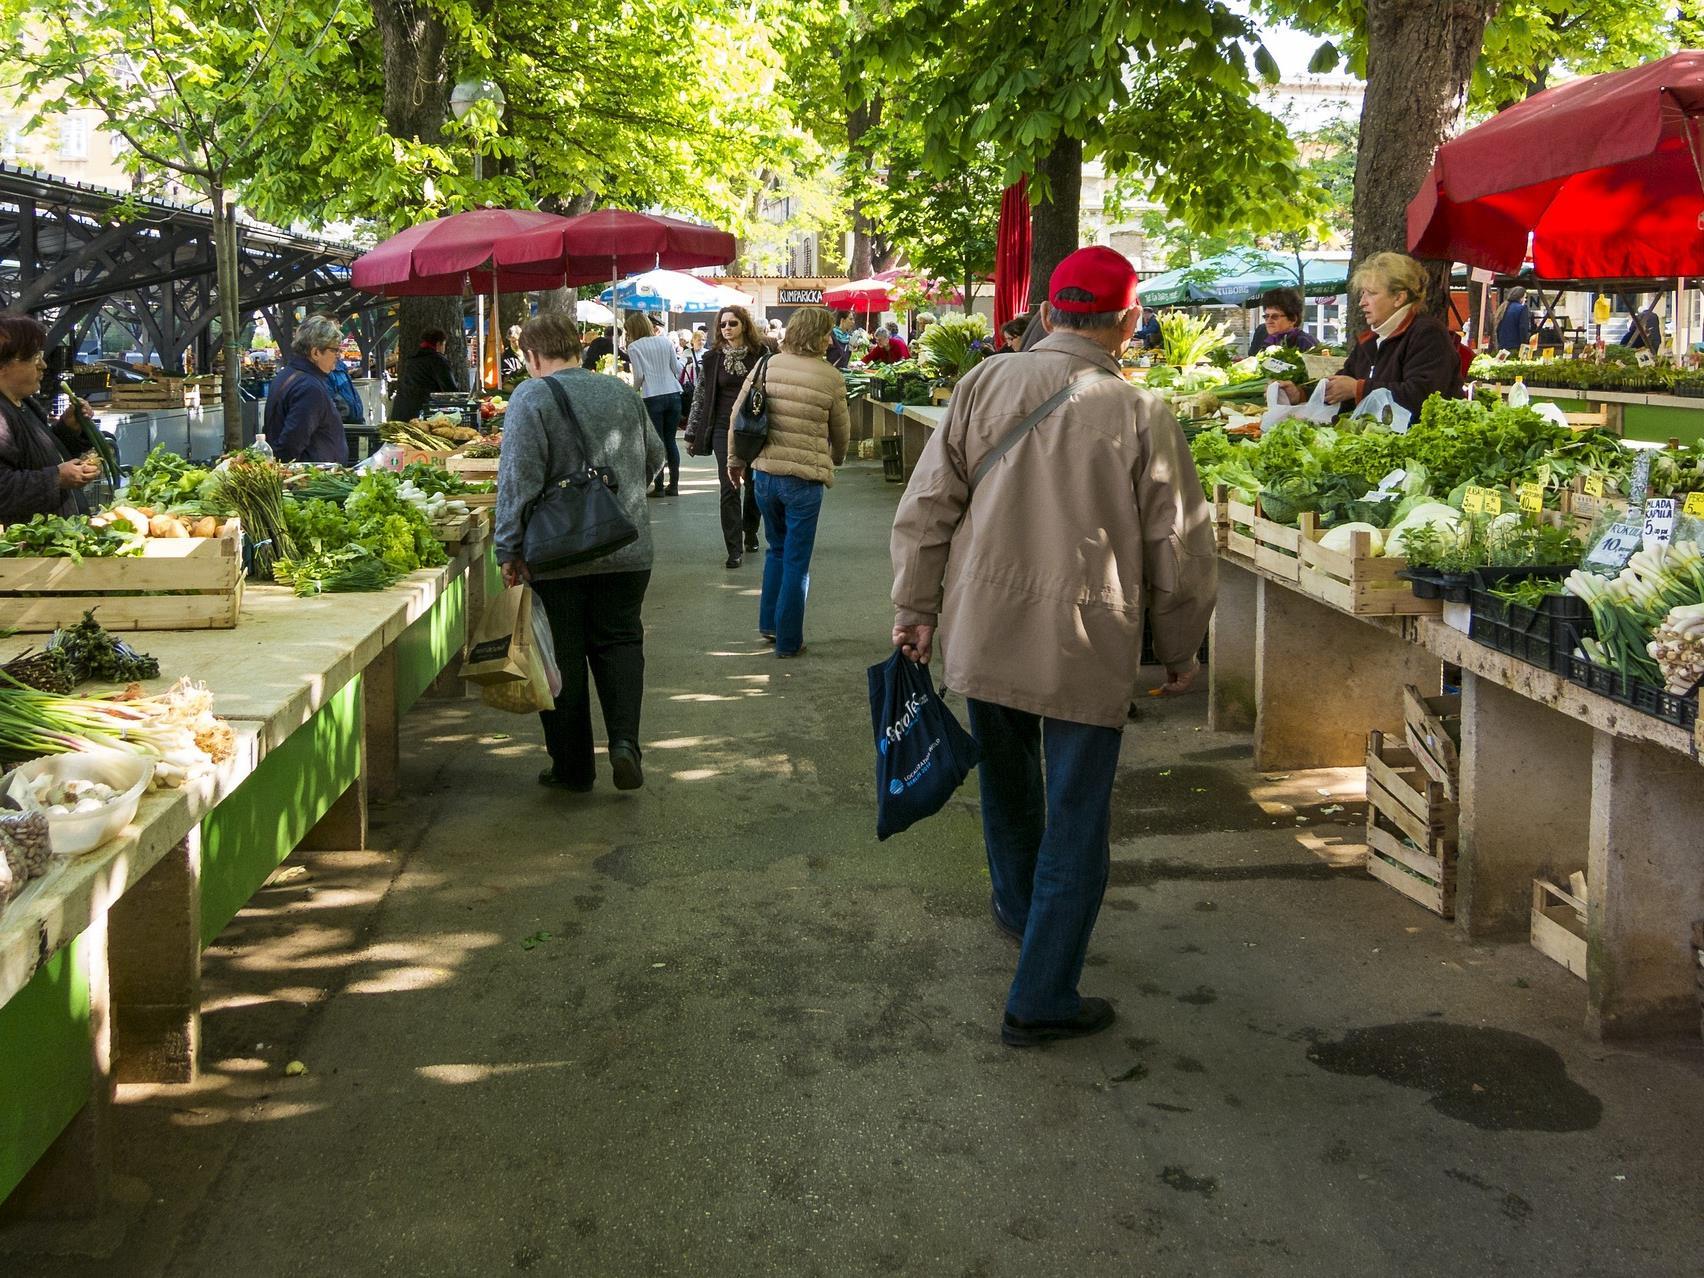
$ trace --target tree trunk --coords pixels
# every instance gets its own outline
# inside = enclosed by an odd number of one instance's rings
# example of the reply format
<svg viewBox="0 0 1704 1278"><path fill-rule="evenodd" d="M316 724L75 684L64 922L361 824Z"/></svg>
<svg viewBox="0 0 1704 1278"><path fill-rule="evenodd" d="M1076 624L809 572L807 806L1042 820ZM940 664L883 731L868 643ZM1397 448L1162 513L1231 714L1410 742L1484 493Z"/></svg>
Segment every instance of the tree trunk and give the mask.
<svg viewBox="0 0 1704 1278"><path fill-rule="evenodd" d="M852 248L847 270L851 279L868 279L879 269L886 269L876 265L873 247L874 225L863 211L860 200L854 199L851 208ZM868 173L872 167L870 158L859 150L859 142L872 129L881 124L882 100L878 97L857 107L849 113L847 129L849 160Z"/></svg>
<svg viewBox="0 0 1704 1278"><path fill-rule="evenodd" d="M1056 266L1079 246L1082 167L1082 144L1080 140L1061 136L1036 173L1048 189L1046 202L1032 204L1031 224L1030 307L1032 314L1038 312L1047 299L1049 279Z"/></svg>
<svg viewBox="0 0 1704 1278"><path fill-rule="evenodd" d="M244 445L240 390L241 371L239 307L238 292L239 286L237 228L235 210L222 186L215 184L208 190L213 213L212 228L217 304L224 363L221 382L224 419L223 441L226 452L241 449Z"/></svg>
<svg viewBox="0 0 1704 1278"><path fill-rule="evenodd" d="M1407 252L1407 205L1420 188L1432 164L1437 147L1458 127L1486 27L1501 0L1443 0L1431 5L1415 5L1406 0L1367 0L1367 81L1357 147L1351 272L1373 254L1383 251ZM1428 310L1442 318L1448 309L1448 262L1429 262ZM1366 327L1352 298L1349 319L1353 335Z"/></svg>
<svg viewBox="0 0 1704 1278"><path fill-rule="evenodd" d="M371 0L375 23L381 35L384 76L383 110L387 129L392 135L441 144L451 88L447 26L438 10L411 0ZM464 308L461 298L403 298L398 304L398 353L404 359L418 348L420 332L439 327L448 334L444 352L454 370L467 369L467 351L463 324Z"/></svg>

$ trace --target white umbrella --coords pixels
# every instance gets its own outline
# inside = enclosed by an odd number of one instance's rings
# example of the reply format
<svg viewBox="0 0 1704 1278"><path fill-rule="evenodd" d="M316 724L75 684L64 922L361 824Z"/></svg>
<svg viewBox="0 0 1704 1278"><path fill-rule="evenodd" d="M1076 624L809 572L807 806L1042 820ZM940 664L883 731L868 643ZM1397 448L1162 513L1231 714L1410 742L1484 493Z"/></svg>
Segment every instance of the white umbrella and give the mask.
<svg viewBox="0 0 1704 1278"><path fill-rule="evenodd" d="M576 301L575 310L576 319L580 322L607 326L615 322L614 312L600 302L588 299Z"/></svg>
<svg viewBox="0 0 1704 1278"><path fill-rule="evenodd" d="M736 290L687 273L667 270L654 270L630 277L600 295L600 300L629 309L653 311L697 313L712 312L727 304L748 304L753 300Z"/></svg>

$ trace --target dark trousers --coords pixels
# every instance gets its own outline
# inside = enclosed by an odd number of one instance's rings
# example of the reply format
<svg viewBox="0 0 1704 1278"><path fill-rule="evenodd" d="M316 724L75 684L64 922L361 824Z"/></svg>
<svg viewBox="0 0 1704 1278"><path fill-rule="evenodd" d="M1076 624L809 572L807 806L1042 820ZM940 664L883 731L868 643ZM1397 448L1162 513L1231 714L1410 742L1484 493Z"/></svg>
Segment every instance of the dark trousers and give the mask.
<svg viewBox="0 0 1704 1278"><path fill-rule="evenodd" d="M718 429L713 437L712 445L717 464L720 487L720 513L722 530L728 556L742 555L747 545L755 545L761 518L752 470L749 466L744 469L742 483L737 485L731 480L727 466L729 430L726 426Z"/></svg>
<svg viewBox="0 0 1704 1278"><path fill-rule="evenodd" d="M1047 718L987 702L967 698L971 730L980 748L979 782L981 811L994 898L1001 914L1024 931L1018 967L1008 997L1006 1012L1022 1020L1069 1019L1081 1008L1078 984L1109 873L1110 803L1121 743L1119 730Z"/></svg>
<svg viewBox="0 0 1704 1278"><path fill-rule="evenodd" d="M638 741L644 678L642 605L651 574L647 571L598 574L536 582L533 587L549 621L564 685L553 709L540 712L546 745L557 778L572 785L588 785L596 777L587 668L595 684L609 741Z"/></svg>
<svg viewBox="0 0 1704 1278"><path fill-rule="evenodd" d="M644 397L644 403L653 426L664 445L667 460L668 482L670 487L678 490L681 461L676 435L682 418L681 397L677 394ZM663 492L663 478L660 473L655 482L656 491Z"/></svg>

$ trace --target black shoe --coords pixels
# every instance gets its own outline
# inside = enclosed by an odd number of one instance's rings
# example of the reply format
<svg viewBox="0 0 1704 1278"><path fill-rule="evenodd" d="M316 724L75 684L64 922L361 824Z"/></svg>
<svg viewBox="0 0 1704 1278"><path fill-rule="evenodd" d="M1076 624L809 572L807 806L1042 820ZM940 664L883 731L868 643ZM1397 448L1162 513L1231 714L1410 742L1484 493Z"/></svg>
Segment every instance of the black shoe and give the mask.
<svg viewBox="0 0 1704 1278"><path fill-rule="evenodd" d="M644 781L639 749L633 742L623 740L610 742L609 751L616 790L633 790L643 787Z"/></svg>
<svg viewBox="0 0 1704 1278"><path fill-rule="evenodd" d="M649 491L648 496L652 498L662 498L665 494L665 490L660 487L654 487Z"/></svg>
<svg viewBox="0 0 1704 1278"><path fill-rule="evenodd" d="M1105 1030L1114 1023L1115 1015L1112 1006L1105 998L1083 997L1079 1012L1069 1019L1050 1021L1020 1021L1008 1014L1004 1018L1001 1034L1002 1042L1008 1046L1023 1047L1038 1045L1044 1042L1088 1036Z"/></svg>
<svg viewBox="0 0 1704 1278"><path fill-rule="evenodd" d="M678 482L675 482L668 485L664 494L668 497L678 497L680 493Z"/></svg>
<svg viewBox="0 0 1704 1278"><path fill-rule="evenodd" d="M745 543L744 548L747 553L759 551L759 544L755 538L748 538Z"/></svg>
<svg viewBox="0 0 1704 1278"><path fill-rule="evenodd" d="M788 659L800 657L806 653L807 649L803 644L799 649L789 652L782 652L778 650L775 655L779 659Z"/></svg>
<svg viewBox="0 0 1704 1278"><path fill-rule="evenodd" d="M737 569L741 567L743 563L743 555L739 553L731 553L727 558L724 566L728 569Z"/></svg>
<svg viewBox="0 0 1704 1278"><path fill-rule="evenodd" d="M594 787L594 782L587 782L583 784L576 784L568 782L557 776L553 768L546 768L537 775L538 783L546 787L560 789L575 793L590 793Z"/></svg>
<svg viewBox="0 0 1704 1278"><path fill-rule="evenodd" d="M1001 933L1014 942L1021 945L1024 937L1024 931L1008 920L1003 915L994 896L990 895L990 913L995 926Z"/></svg>

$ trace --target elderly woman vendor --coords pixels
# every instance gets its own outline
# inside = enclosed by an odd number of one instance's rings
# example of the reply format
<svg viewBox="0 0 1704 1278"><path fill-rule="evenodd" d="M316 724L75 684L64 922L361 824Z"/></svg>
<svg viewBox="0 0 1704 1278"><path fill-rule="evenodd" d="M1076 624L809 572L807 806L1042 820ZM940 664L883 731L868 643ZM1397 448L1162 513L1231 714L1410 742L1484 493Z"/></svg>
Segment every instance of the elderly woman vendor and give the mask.
<svg viewBox="0 0 1704 1278"><path fill-rule="evenodd" d="M1393 252L1381 252L1365 260L1350 281L1350 292L1359 294L1361 309L1369 327L1349 355L1341 373L1326 380L1326 403L1353 406L1378 389L1388 389L1397 403L1417 417L1425 400L1435 392L1454 399L1462 395L1462 367L1457 345L1442 321L1422 311L1428 283L1423 267L1411 257ZM1281 388L1293 404L1305 398L1296 384L1285 382Z"/></svg>
<svg viewBox="0 0 1704 1278"><path fill-rule="evenodd" d="M85 512L81 490L101 474L98 460L79 460L89 446L79 430L73 406L57 422L51 421L36 396L41 389L47 332L37 320L24 315L0 315L0 524L27 521L39 514L69 516Z"/></svg>

